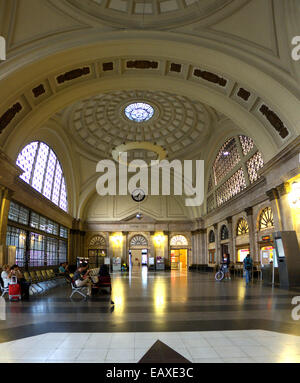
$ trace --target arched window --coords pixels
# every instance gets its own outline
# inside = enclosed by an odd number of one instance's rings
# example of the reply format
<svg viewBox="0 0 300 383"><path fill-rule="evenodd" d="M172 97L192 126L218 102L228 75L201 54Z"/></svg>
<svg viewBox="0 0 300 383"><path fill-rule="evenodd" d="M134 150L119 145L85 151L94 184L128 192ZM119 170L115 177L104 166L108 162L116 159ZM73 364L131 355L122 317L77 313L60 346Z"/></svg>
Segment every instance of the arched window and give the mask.
<svg viewBox="0 0 300 383"><path fill-rule="evenodd" d="M181 235L176 235L172 237L170 241L170 245L173 246L188 246L188 242L185 236Z"/></svg>
<svg viewBox="0 0 300 383"><path fill-rule="evenodd" d="M209 243L214 243L215 241L215 235L213 230L212 229L209 233Z"/></svg>
<svg viewBox="0 0 300 383"><path fill-rule="evenodd" d="M237 236L239 236L244 235L249 233L249 228L247 220L244 218L240 218L237 225Z"/></svg>
<svg viewBox="0 0 300 383"><path fill-rule="evenodd" d="M148 242L146 238L142 235L136 235L134 236L133 236L130 242L130 246L132 247L137 246L147 247L148 246Z"/></svg>
<svg viewBox="0 0 300 383"><path fill-rule="evenodd" d="M106 242L104 237L100 235L99 235L92 237L89 243L89 248L91 249L95 249L106 248Z"/></svg>
<svg viewBox="0 0 300 383"><path fill-rule="evenodd" d="M265 207L260 214L259 219L259 231L274 227L274 221L273 212L271 208L269 207Z"/></svg>
<svg viewBox="0 0 300 383"><path fill-rule="evenodd" d="M258 151L252 138L242 135L231 138L224 143L220 149L213 164L209 178L207 190L207 212L211 211L215 208L220 206L242 191L248 186L254 182L259 178L258 172L264 165L262 154ZM247 172L243 171L247 168Z"/></svg>
<svg viewBox="0 0 300 383"><path fill-rule="evenodd" d="M220 236L221 240L225 240L229 238L229 234L228 229L226 225L222 225L220 233Z"/></svg>
<svg viewBox="0 0 300 383"><path fill-rule="evenodd" d="M65 211L69 210L68 209L67 193L65 179L63 175L63 171L60 163L52 149L49 146L42 142L36 141L29 144L18 154L16 164L25 172L19 177L51 201Z"/></svg>

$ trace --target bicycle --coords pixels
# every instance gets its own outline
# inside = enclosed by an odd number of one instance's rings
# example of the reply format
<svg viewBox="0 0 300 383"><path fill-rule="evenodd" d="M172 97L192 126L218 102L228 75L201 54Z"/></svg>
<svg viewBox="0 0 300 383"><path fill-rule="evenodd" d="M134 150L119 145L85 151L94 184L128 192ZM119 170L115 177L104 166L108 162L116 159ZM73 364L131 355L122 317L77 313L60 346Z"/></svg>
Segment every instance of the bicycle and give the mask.
<svg viewBox="0 0 300 383"><path fill-rule="evenodd" d="M225 264L221 264L221 267L220 268L215 275L215 280L218 281L218 282L223 280L225 276L224 265Z"/></svg>

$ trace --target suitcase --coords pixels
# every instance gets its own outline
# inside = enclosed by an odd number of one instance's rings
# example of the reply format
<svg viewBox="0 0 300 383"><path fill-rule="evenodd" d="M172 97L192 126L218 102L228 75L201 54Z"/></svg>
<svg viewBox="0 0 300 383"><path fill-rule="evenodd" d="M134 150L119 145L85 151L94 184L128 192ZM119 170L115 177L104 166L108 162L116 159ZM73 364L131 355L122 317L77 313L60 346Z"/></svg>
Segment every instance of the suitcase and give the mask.
<svg viewBox="0 0 300 383"><path fill-rule="evenodd" d="M12 276L11 279L11 281L9 285L9 300L12 301L17 301L21 300L21 291L20 286L17 282L17 280L16 276Z"/></svg>

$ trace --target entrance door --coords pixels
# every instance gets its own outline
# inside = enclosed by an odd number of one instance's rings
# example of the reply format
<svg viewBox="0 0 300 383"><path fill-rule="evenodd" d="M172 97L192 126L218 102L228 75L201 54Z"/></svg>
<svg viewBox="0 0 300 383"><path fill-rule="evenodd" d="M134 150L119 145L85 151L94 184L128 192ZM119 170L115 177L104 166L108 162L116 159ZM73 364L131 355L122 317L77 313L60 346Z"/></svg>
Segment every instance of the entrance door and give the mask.
<svg viewBox="0 0 300 383"><path fill-rule="evenodd" d="M222 258L225 253L229 253L229 249L228 244L221 244L221 260Z"/></svg>
<svg viewBox="0 0 300 383"><path fill-rule="evenodd" d="M106 251L102 249L97 249L93 250L89 249L88 251L89 263L89 267L91 268L95 268L99 267L104 264L104 259L106 256Z"/></svg>
<svg viewBox="0 0 300 383"><path fill-rule="evenodd" d="M187 268L187 249L172 249L171 252L171 269L174 270L186 270Z"/></svg>

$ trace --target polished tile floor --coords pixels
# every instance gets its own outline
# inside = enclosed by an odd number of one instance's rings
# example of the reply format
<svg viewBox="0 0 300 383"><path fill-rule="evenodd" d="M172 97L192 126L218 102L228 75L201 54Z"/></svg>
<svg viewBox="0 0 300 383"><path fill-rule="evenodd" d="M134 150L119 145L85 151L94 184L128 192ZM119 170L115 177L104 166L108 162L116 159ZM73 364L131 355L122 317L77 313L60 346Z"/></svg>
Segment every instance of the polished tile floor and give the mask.
<svg viewBox="0 0 300 383"><path fill-rule="evenodd" d="M207 363L262 363L266 362L270 363L283 362L300 363L300 337L261 330L238 330L234 331L205 331L201 332L123 333L49 333L0 344L0 363L87 363L137 363L158 339L187 359L192 362Z"/></svg>
<svg viewBox="0 0 300 383"><path fill-rule="evenodd" d="M0 362L18 361L29 362L137 362L158 339L192 362L300 362L300 321L292 320L292 297L299 296L300 292L262 286L258 280L246 288L244 280L239 278L219 283L215 282L212 274L189 272L149 272L145 268L135 270L129 274L113 273L113 298L115 306L111 307L109 297L104 294L84 301L80 297L70 300L70 287L66 285L52 290L47 294L31 298L29 302L6 303L6 321L0 321Z"/></svg>

